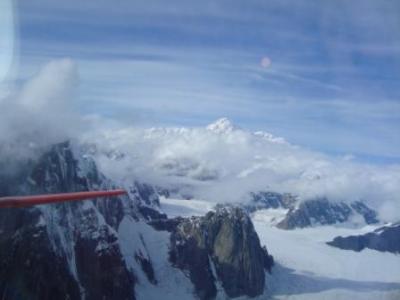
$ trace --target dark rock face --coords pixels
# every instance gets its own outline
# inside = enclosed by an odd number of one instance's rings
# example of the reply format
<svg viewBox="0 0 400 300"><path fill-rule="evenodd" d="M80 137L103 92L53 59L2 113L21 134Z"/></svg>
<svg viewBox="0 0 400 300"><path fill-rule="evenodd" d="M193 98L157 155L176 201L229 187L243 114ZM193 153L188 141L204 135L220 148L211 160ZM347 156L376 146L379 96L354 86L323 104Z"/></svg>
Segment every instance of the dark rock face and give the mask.
<svg viewBox="0 0 400 300"><path fill-rule="evenodd" d="M197 240L196 237L189 237L186 239L178 233L171 235L171 242L172 248L170 254L170 261L177 267L181 269L189 271L190 280L194 285L196 294L198 295L200 299L213 299L217 293L215 282L216 279L212 273L209 260L209 252L205 245L199 245L202 241ZM183 224L186 228L189 224Z"/></svg>
<svg viewBox="0 0 400 300"><path fill-rule="evenodd" d="M158 199L152 189L145 185L134 183L130 190L129 197L111 197L107 199L56 204L20 209L4 209L0 211L0 294L5 299L119 299L135 299L134 289L136 280L132 272L128 269L122 256L116 231L124 215L128 215L135 219L143 218L139 211L141 205L146 207L150 211L152 205L157 205ZM113 188L112 182L99 173L93 160L85 156L76 158L69 143L62 143L54 146L36 162L24 167L23 172L11 178L2 175L1 195L16 194L31 194L69 192ZM151 262L147 262L145 268L151 272ZM10 185L14 188L5 188Z"/></svg>
<svg viewBox="0 0 400 300"><path fill-rule="evenodd" d="M228 297L236 297L244 295L254 297L263 293L265 282L265 268L270 270L273 262L266 249L261 247L260 242L249 217L242 209L235 207L220 207L214 212L209 212L205 217L193 217L189 219L184 219L176 228L171 237L171 246L170 259L176 267L188 271L191 280L195 286L196 292L201 299L213 299L216 295L216 287L215 282L218 278Z"/></svg>
<svg viewBox="0 0 400 300"><path fill-rule="evenodd" d="M0 293L3 299L49 299L80 299L81 297L78 283L72 275L68 267L66 258L56 253L49 246L51 242L47 233L45 227L39 225L41 216L39 211L36 209L27 210L12 209L1 212L0 253Z"/></svg>
<svg viewBox="0 0 400 300"><path fill-rule="evenodd" d="M366 248L373 249L379 251L385 252L400 253L400 224L395 224L395 225L384 227L379 228L373 232L368 233L364 235L343 237L336 237L333 241L327 242L327 244L341 249L347 250L351 250L359 252Z"/></svg>
<svg viewBox="0 0 400 300"><path fill-rule="evenodd" d="M277 228L285 229L304 228L315 224L324 225L329 225L349 221L352 216L358 214L362 216L367 224L377 223L376 212L367 207L366 205L358 201L349 205L343 202L330 202L325 198L320 199L310 200L300 203L298 207L290 209L285 218L277 224Z"/></svg>
<svg viewBox="0 0 400 300"><path fill-rule="evenodd" d="M102 224L97 215L93 207L88 209L84 210L81 221L82 225L75 241L74 249L78 278L85 290L85 295L86 299L122 299L126 300L134 298L133 291L135 280L133 274L129 273L122 257L118 242L118 238L111 228L106 224Z"/></svg>
<svg viewBox="0 0 400 300"><path fill-rule="evenodd" d="M38 206L31 208L0 210L0 294L2 299L14 300L29 299L75 299L130 300L135 299L135 290L139 284L149 283L155 288L164 279L159 277L153 265L154 259L146 248L146 237L135 224L148 222L156 230L168 231L170 235L170 262L188 274L200 299L213 299L217 293L217 280L230 298L243 295L252 297L263 293L265 280L265 269L270 271L273 261L266 249L261 247L258 237L247 214L239 208L221 207L203 217L188 219L181 218L169 219L158 210L159 200L157 193L151 186L133 181L126 196ZM31 162L11 178L1 173L0 195L57 193L116 188L115 184L100 173L91 157L73 151L69 143L63 143L54 146L37 161ZM120 224L126 218L132 220L133 226L122 231ZM131 233L133 238L140 236L141 243L127 244ZM152 232L142 231L147 234Z"/></svg>

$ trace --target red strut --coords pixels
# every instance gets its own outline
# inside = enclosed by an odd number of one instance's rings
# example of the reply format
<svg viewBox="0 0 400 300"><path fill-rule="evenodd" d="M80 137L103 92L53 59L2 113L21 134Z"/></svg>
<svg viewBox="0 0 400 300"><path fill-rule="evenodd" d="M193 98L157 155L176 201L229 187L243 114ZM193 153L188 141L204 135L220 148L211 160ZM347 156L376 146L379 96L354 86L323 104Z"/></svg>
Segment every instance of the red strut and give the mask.
<svg viewBox="0 0 400 300"><path fill-rule="evenodd" d="M75 192L71 193L49 194L42 195L24 196L20 196L0 197L0 208L19 207L23 207L42 204L47 204L60 202L81 200L94 198L99 197L105 197L121 195L126 194L126 190L119 189L118 190L98 191Z"/></svg>

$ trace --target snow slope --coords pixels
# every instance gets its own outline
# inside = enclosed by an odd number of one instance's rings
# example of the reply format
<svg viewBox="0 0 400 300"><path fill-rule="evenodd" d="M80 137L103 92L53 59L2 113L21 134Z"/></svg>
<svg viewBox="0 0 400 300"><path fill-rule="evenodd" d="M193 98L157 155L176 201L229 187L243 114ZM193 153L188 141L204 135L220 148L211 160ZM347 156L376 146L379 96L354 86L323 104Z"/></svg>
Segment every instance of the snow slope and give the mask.
<svg viewBox="0 0 400 300"><path fill-rule="evenodd" d="M325 243L339 235L344 236L365 233L376 228L372 226L367 226L360 229L352 229L340 227L328 226L296 230L281 230L273 226L274 221L281 216L282 212L274 210L261 210L253 214L252 219L262 244L266 245L269 251L274 257L276 264L273 269L272 274L267 277L267 289L266 294L271 295L271 299L360 299L400 299L400 256L389 253L384 253L372 250L365 250L359 253L351 251L346 251L329 246ZM161 198L161 207L170 216L186 216L203 214L212 209L209 202L198 200L178 200ZM266 299L266 295L259 299Z"/></svg>
<svg viewBox="0 0 400 300"><path fill-rule="evenodd" d="M121 250L128 266L134 271L138 281L135 291L137 299L162 299L166 300L183 299L193 299L193 286L189 279L180 270L173 268L169 262L168 256L169 232L156 231L143 221L136 222L131 217L124 217L119 227L118 233L120 238ZM150 283L140 265L135 259L135 253L140 253L145 257L150 259L156 275L157 284Z"/></svg>

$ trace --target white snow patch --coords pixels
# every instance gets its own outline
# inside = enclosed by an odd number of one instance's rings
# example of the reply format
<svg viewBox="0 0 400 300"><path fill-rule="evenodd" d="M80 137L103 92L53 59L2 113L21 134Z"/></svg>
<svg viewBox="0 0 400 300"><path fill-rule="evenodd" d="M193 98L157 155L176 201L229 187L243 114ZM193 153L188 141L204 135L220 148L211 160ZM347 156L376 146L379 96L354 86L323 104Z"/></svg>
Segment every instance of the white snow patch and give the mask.
<svg viewBox="0 0 400 300"><path fill-rule="evenodd" d="M278 299L384 299L400 299L398 298L389 298L395 295L400 296L400 261L399 256L389 253L384 253L368 249L361 252L347 251L329 246L325 243L340 235L352 235L365 233L370 230L371 226L358 230L327 226L297 230L282 230L272 227L263 220L255 218L253 222L262 244L266 244L276 263L272 270L272 275L268 275L267 282L268 290Z"/></svg>
<svg viewBox="0 0 400 300"><path fill-rule="evenodd" d="M134 270L139 282L135 287L135 291L137 299L161 299L165 300L186 299L194 299L193 290L193 286L189 279L178 269L172 267L169 261L169 233L164 231L157 231L142 221L135 222L132 218L125 216L119 227L118 231L121 249L123 255L128 267ZM147 254L151 261L158 284L155 285L149 282L139 263L137 263L134 257L136 251L140 251Z"/></svg>

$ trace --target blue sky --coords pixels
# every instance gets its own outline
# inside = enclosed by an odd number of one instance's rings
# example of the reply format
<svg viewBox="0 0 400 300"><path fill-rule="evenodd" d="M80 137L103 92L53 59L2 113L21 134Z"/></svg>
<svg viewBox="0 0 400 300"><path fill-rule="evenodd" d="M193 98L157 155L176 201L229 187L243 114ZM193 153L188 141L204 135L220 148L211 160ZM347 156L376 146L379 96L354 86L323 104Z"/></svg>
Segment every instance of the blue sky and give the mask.
<svg viewBox="0 0 400 300"><path fill-rule="evenodd" d="M81 112L118 120L128 125L146 126L163 125L202 126L222 116L230 117L238 125L251 129L265 130L285 138L289 141L309 148L337 155L352 154L361 159L381 163L400 163L400 1L392 1L277 1L150 1L121 0L117 1L63 1L38 0L16 2L18 42L18 78L22 80L32 75L45 63L54 59L68 57L77 63L80 75L79 97L73 101Z"/></svg>

